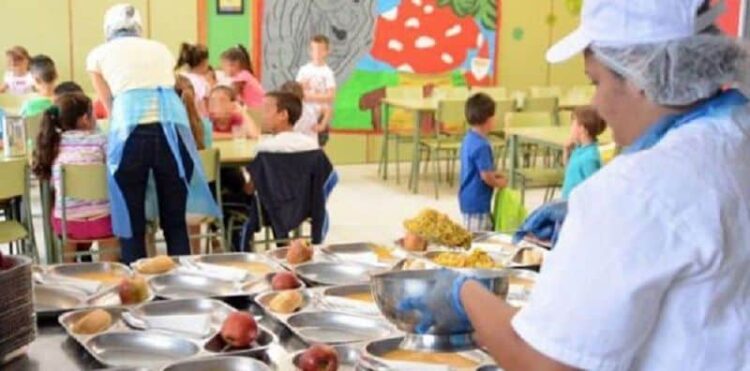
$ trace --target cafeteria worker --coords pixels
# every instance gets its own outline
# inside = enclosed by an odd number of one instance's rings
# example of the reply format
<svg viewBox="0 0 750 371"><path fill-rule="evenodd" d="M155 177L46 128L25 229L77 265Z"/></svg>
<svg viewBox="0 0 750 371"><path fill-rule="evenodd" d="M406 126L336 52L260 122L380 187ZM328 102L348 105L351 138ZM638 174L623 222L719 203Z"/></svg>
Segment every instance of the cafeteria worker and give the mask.
<svg viewBox="0 0 750 371"><path fill-rule="evenodd" d="M517 310L488 292L477 282L444 269L438 276L438 286L453 289L428 294L425 301L433 315L437 311L470 321L478 340L504 370L750 370L750 111L747 97L731 87L746 83L750 69L748 51L735 40L717 33L712 25L719 12L700 0L584 0L580 27L549 50L546 59L555 64L583 52L586 73L597 89L592 103L611 128L615 141L626 149L622 154L574 191L569 199L568 212L555 248L549 254L527 305Z"/></svg>
<svg viewBox="0 0 750 371"><path fill-rule="evenodd" d="M120 238L123 262L129 263L146 256L145 243L145 204L147 180L152 173L159 204L160 225L164 232L169 255L186 255L190 253L186 223L186 212L219 217L220 212L207 186L184 106L174 90L174 58L166 46L158 42L142 37L141 17L135 7L129 4L119 4L111 7L105 14L104 29L107 41L90 52L87 58L87 66L95 91L110 113L107 160L109 192L114 234Z"/></svg>

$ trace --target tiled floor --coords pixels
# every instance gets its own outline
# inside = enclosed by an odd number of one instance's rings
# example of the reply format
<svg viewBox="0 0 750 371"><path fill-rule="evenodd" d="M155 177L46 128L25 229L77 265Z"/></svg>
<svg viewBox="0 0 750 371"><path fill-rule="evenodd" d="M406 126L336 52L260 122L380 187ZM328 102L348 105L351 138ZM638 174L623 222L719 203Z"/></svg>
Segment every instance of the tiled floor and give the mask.
<svg viewBox="0 0 750 371"><path fill-rule="evenodd" d="M420 183L420 193L416 195L407 190L405 175L400 185L395 183L395 176L391 176L387 182L378 177L376 165L350 165L337 167L341 180L328 201L328 209L331 220L331 226L326 243L365 241L388 244L403 235L402 221L418 213L422 208L431 207L446 213L457 221L461 221L457 198L457 186L450 187L443 182L439 188L440 198L435 200L432 178L428 175L423 177ZM38 194L35 187L32 193L34 221L37 241L42 242L41 217ZM543 191L529 191L526 197L526 205L530 210L542 203ZM402 175L407 173L409 165L403 164Z"/></svg>

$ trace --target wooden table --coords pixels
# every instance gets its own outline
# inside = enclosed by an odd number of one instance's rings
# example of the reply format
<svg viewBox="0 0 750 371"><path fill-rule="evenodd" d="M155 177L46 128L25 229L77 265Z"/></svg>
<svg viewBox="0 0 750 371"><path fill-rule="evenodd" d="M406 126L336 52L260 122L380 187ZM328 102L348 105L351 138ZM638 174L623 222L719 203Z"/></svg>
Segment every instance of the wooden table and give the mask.
<svg viewBox="0 0 750 371"><path fill-rule="evenodd" d="M384 180L387 180L388 170L388 139L390 135L389 128L389 119L390 109L393 107L409 111L414 113L415 119L413 130L413 144L412 163L409 181L409 187L414 193L418 193L418 185L417 178L419 175L419 168L420 156L419 149L421 133L421 123L426 115L434 115L438 108L438 100L433 98L409 99L402 99L386 98L381 101L384 107L383 110L383 129L384 133L381 154L382 175ZM396 167L398 179L399 165L397 162ZM396 146L397 158L399 148Z"/></svg>
<svg viewBox="0 0 750 371"><path fill-rule="evenodd" d="M510 184L516 184L516 171L518 167L518 154L519 142L532 143L536 143L544 146L558 148L562 149L570 137L570 127L566 126L550 126L548 127L505 128L505 133L509 140L510 151L511 155L510 168ZM612 142L612 134L610 129L606 129L598 138L599 144L607 144Z"/></svg>
<svg viewBox="0 0 750 371"><path fill-rule="evenodd" d="M213 142L212 147L220 151L221 167L227 167L244 166L250 163L254 157L255 153L255 147L259 141L255 139L215 139Z"/></svg>

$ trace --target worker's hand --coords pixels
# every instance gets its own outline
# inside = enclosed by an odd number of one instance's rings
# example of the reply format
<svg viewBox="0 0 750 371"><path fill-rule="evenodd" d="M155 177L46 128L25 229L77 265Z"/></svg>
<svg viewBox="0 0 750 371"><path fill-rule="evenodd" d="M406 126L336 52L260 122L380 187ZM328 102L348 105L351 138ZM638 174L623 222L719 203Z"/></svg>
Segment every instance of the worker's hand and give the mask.
<svg viewBox="0 0 750 371"><path fill-rule="evenodd" d="M523 224L513 237L513 243L517 244L528 235L530 235L541 241L547 242L548 240L553 246L556 242L563 223L567 214L567 201L556 201L544 205L536 210L525 220Z"/></svg>
<svg viewBox="0 0 750 371"><path fill-rule="evenodd" d="M460 292L463 285L473 278L449 269L441 269L436 272L434 284L432 290L421 296L407 297L398 303L397 310L404 316L416 316L419 320L415 327L415 331L419 334L430 334L434 333L449 334L462 334L472 332L472 327L460 298ZM486 287L489 283L484 283Z"/></svg>

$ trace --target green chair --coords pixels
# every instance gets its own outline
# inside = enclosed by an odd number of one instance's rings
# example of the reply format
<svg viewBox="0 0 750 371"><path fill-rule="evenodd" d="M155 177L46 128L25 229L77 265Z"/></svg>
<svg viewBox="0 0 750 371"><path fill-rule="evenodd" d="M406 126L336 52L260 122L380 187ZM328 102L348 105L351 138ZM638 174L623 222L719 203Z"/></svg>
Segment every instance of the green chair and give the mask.
<svg viewBox="0 0 750 371"><path fill-rule="evenodd" d="M560 98L562 95L562 88L558 86L530 86L529 89L530 98L538 98L551 97Z"/></svg>
<svg viewBox="0 0 750 371"><path fill-rule="evenodd" d="M494 87L474 87L471 91L471 95L478 93L484 93L488 95L497 101L504 100L508 99L508 93L506 88L502 87L492 86Z"/></svg>
<svg viewBox="0 0 750 371"><path fill-rule="evenodd" d="M379 169L382 173L385 180L391 157L387 155L389 145L393 142L395 149L395 156L397 183L400 183L400 148L402 144L406 144L413 143L414 127L416 118L404 111L396 108L383 109L383 119L384 131L383 146L381 152L381 159ZM395 86L386 88L385 97L389 99L423 99L423 88L420 86ZM402 122L402 127L394 127L395 122L391 122L391 118L394 114L399 113L406 118L406 122Z"/></svg>
<svg viewBox="0 0 750 371"><path fill-rule="evenodd" d="M493 149L495 163L497 164L501 159L506 157L505 152L507 149L505 145L506 143L504 131L505 123L504 119L507 114L516 112L516 100L509 98L504 99L495 99L496 106L495 113L495 126L490 134L489 139ZM505 166L505 161L502 161L500 165L504 170Z"/></svg>
<svg viewBox="0 0 750 371"><path fill-rule="evenodd" d="M86 164L84 165L62 165L61 170L60 193L61 235L57 237L56 255L54 261L61 262L68 255L64 253L63 247L68 243L91 243L96 240L71 240L68 235L67 230L69 221L67 215L67 202L69 198L84 201L100 201L109 199L107 181L106 164ZM93 256L94 252L90 251L86 252L78 252L71 254L77 257L86 256ZM100 240L112 240L117 237L111 236ZM103 250L100 246L98 253L101 254Z"/></svg>
<svg viewBox="0 0 750 371"><path fill-rule="evenodd" d="M558 167L538 167L534 158L538 150L538 146L531 144L522 144L521 151L524 158L525 167L516 169L515 175L517 180L516 184L511 184L512 187L520 189L522 201L525 201L525 191L529 189L545 188L545 201L551 200L554 196L556 188L559 188L562 184L564 173L564 168ZM506 127L546 127L555 125L552 115L544 112L520 112L506 115Z"/></svg>
<svg viewBox="0 0 750 371"><path fill-rule="evenodd" d="M30 145L29 148L35 148L35 144L38 136L41 129L42 114L34 116L24 118L24 124L27 141Z"/></svg>
<svg viewBox="0 0 750 371"><path fill-rule="evenodd" d="M439 85L434 88L432 93L432 97L437 99L444 100L467 100L470 94L468 88L464 86L453 86Z"/></svg>
<svg viewBox="0 0 750 371"><path fill-rule="evenodd" d="M433 178L434 182L435 194L436 200L439 196L439 183L441 179L440 162L443 159L446 163L446 180L452 185L453 175L459 152L462 139L466 131L465 106L465 100L457 99L452 100L442 100L438 102L438 109L436 115L436 135L431 138L424 138L420 140L420 154L426 154L427 158L424 169L429 168L429 164L433 163L436 174Z"/></svg>
<svg viewBox="0 0 750 371"><path fill-rule="evenodd" d="M214 184L214 193L216 196L216 201L218 205L222 205L221 186L220 176L219 176L221 164L220 159L220 154L218 149L206 149L198 151L206 182ZM189 236L190 240L205 238L208 253L213 253L213 249L212 238L219 238L219 242L221 251L225 251L226 242L227 238L222 217L216 218L210 217L206 217L200 222L212 225L216 232L211 232L211 228L207 228L207 232Z"/></svg>
<svg viewBox="0 0 750 371"><path fill-rule="evenodd" d="M23 159L15 159L13 160L0 160L0 173L4 177L0 184L0 200L3 200L6 207L4 212L5 220L0 221L0 244L9 244L11 253L24 254L39 262L39 258L34 235L29 192L30 183L28 163Z"/></svg>

